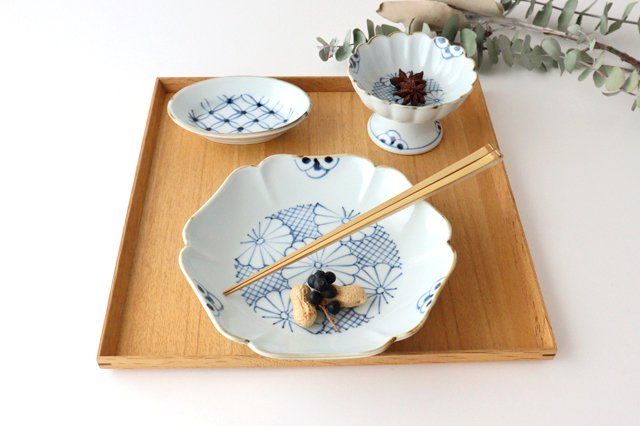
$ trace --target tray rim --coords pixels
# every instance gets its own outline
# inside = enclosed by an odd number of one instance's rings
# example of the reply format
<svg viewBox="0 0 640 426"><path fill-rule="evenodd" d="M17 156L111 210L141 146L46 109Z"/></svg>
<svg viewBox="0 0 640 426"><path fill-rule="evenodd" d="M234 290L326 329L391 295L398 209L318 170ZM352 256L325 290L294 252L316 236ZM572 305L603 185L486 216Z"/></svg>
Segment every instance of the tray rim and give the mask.
<svg viewBox="0 0 640 426"><path fill-rule="evenodd" d="M148 180L161 118L166 111L163 98L169 93L174 93L189 84L216 77L156 77L132 188L115 266L97 354L97 362L100 368L179 368L308 366L415 364L425 363L483 361L553 359L557 352L557 345L525 234L520 221L520 225L525 253L532 270L536 291L533 296L539 299L543 315L545 339L536 349L527 348L521 349L479 351L467 350L408 353L400 354L384 352L368 358L317 360L289 360L267 359L268 365L254 354L215 357L203 356L152 356L108 355L118 351L119 335L127 295L128 285L118 285L127 278L137 245L137 230L141 221ZM306 92L354 92L347 76L275 76L275 78L298 85ZM483 112L493 135L496 135L489 115L480 82L476 80L473 90L479 90L480 99L485 108ZM504 164L500 166L505 174L508 192L519 220L520 216ZM232 357L235 363L224 362Z"/></svg>

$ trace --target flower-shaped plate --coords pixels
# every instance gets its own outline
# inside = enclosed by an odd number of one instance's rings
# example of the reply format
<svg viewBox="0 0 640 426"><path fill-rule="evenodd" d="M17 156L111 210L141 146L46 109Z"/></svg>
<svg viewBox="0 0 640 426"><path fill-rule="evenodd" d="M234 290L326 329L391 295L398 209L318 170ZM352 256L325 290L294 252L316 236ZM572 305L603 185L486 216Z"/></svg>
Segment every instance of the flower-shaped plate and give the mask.
<svg viewBox="0 0 640 426"><path fill-rule="evenodd" d="M447 220L427 202L421 202L277 272L254 284L227 297L222 296L223 290L253 274L282 257L411 186L406 177L399 171L385 167L377 167L368 160L354 156L299 157L288 155L276 155L266 159L257 166L242 167L233 172L214 195L187 222L183 234L185 245L180 254L180 266L217 330L229 339L246 344L257 353L267 357L293 359L328 359L363 357L383 352L392 342L412 336L422 325L455 264L455 254L449 244L451 228ZM291 287L302 283L318 268L336 273L338 285L361 285L369 296L365 304L352 309L343 309L334 317L340 332L335 331L321 312L313 326L307 329L299 326L293 321L289 292Z"/></svg>

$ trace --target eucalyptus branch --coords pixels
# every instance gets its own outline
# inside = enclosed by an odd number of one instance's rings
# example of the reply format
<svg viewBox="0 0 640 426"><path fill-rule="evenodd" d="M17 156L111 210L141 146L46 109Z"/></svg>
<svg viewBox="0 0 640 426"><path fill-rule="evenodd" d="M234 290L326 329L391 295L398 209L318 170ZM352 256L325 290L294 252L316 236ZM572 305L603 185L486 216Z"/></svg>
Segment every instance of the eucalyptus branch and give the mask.
<svg viewBox="0 0 640 426"><path fill-rule="evenodd" d="M626 19L621 19L610 17L608 17L608 20L617 22L621 22L626 24L637 25L637 23ZM600 16L586 12L574 12L578 15L585 16L597 19L600 19ZM528 3L533 3L537 5L543 6L547 4L544 2L533 0L520 0ZM562 11L564 8L559 6L551 5L554 10Z"/></svg>
<svg viewBox="0 0 640 426"><path fill-rule="evenodd" d="M580 40L578 36L559 30L551 28L538 26L517 18L503 17L488 17L467 13L466 15L470 23L482 25L490 25L495 24L504 26L510 29L515 29L520 28L529 31L557 37L573 41L579 44ZM596 41L594 45L595 49L606 51L616 56L622 61L631 65L636 69L640 71L640 59L637 59L626 53L614 47L604 43Z"/></svg>

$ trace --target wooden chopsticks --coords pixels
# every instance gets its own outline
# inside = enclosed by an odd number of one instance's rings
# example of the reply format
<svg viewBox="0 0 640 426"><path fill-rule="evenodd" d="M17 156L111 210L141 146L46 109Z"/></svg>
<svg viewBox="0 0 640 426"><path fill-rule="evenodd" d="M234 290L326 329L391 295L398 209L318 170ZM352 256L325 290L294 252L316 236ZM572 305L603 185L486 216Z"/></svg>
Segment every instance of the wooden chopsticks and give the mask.
<svg viewBox="0 0 640 426"><path fill-rule="evenodd" d="M501 153L490 145L487 145L425 179L407 190L384 202L320 237L313 242L286 256L243 281L225 290L223 294L228 295L256 282L272 273L289 265L344 238L393 214L453 184L461 181L495 165L502 159Z"/></svg>

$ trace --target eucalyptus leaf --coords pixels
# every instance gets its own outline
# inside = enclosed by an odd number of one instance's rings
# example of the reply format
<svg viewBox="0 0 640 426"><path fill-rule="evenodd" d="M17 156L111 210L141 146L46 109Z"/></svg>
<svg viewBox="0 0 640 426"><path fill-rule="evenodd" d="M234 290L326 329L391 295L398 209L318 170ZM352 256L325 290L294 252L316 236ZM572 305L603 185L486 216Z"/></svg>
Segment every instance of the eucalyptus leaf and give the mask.
<svg viewBox="0 0 640 426"><path fill-rule="evenodd" d="M324 46L324 47L329 46L329 42L328 44L322 37L317 37L316 40Z"/></svg>
<svg viewBox="0 0 640 426"><path fill-rule="evenodd" d="M353 30L353 33L354 47L366 42L366 37L363 31L357 28Z"/></svg>
<svg viewBox="0 0 640 426"><path fill-rule="evenodd" d="M564 65L566 70L570 73L575 69L578 60L579 54L577 50L571 50L566 53L564 60Z"/></svg>
<svg viewBox="0 0 640 426"><path fill-rule="evenodd" d="M532 52L530 56L531 63L534 69L537 69L541 67L543 61L542 60L544 53L543 49L539 46L535 46L532 51Z"/></svg>
<svg viewBox="0 0 640 426"><path fill-rule="evenodd" d="M500 35L497 40L497 45L502 54L503 59L506 64L511 67L513 64L513 55L511 49L511 41L504 35Z"/></svg>
<svg viewBox="0 0 640 426"><path fill-rule="evenodd" d="M579 51L579 61L586 64L590 66L594 64L594 60L593 59L587 52L580 50Z"/></svg>
<svg viewBox="0 0 640 426"><path fill-rule="evenodd" d="M454 42L459 28L459 19L457 15L452 15L448 20L444 26L442 31L441 36L446 38L452 43Z"/></svg>
<svg viewBox="0 0 640 426"><path fill-rule="evenodd" d="M485 43L484 42L486 38L485 28L481 25L477 25L474 30L476 34L476 42L479 44Z"/></svg>
<svg viewBox="0 0 640 426"><path fill-rule="evenodd" d="M608 77L606 81L605 89L608 91L617 91L624 85L625 81L625 75L623 71L620 67L613 67L611 71L608 73Z"/></svg>
<svg viewBox="0 0 640 426"><path fill-rule="evenodd" d="M553 0L549 0L537 14L534 18L533 23L535 25L545 27L547 26L550 20L552 14L553 8Z"/></svg>
<svg viewBox="0 0 640 426"><path fill-rule="evenodd" d="M628 92L632 92L635 90L637 90L640 83L640 78L639 74L637 70L633 70L628 77L622 89Z"/></svg>
<svg viewBox="0 0 640 426"><path fill-rule="evenodd" d="M461 43L468 57L472 57L476 56L477 50L476 37L476 33L472 30L467 28L463 28L460 35L461 39Z"/></svg>
<svg viewBox="0 0 640 426"><path fill-rule="evenodd" d="M601 15L599 23L594 29L595 30L599 28L601 34L605 35L606 33L607 35L608 23L608 14L613 4L614 3L608 2L605 5L602 15Z"/></svg>
<svg viewBox="0 0 640 426"><path fill-rule="evenodd" d="M335 54L335 56L336 60L341 61L346 60L351 54L351 47L348 45L343 45L338 48L338 49Z"/></svg>
<svg viewBox="0 0 640 426"><path fill-rule="evenodd" d="M578 0L568 0L562 10L558 19L558 28L562 30L566 30L574 14L578 4Z"/></svg>
<svg viewBox="0 0 640 426"><path fill-rule="evenodd" d="M573 25L569 25L566 31L570 34L575 35L581 32L581 28L580 25L576 24L571 24Z"/></svg>
<svg viewBox="0 0 640 426"><path fill-rule="evenodd" d="M597 0L593 0L592 3L580 12L577 14L579 15L576 21L576 24L581 25L582 19L585 13L586 13L599 1Z"/></svg>
<svg viewBox="0 0 640 426"><path fill-rule="evenodd" d="M320 49L319 54L321 60L326 62L329 59L331 47L327 46Z"/></svg>
<svg viewBox="0 0 640 426"><path fill-rule="evenodd" d="M525 15L526 18L529 18L532 13L534 12L536 4L536 2L532 0L530 3Z"/></svg>
<svg viewBox="0 0 640 426"><path fill-rule="evenodd" d="M593 80L596 87L600 88L605 83L606 79L606 77L598 72L598 70L596 70L593 74Z"/></svg>
<svg viewBox="0 0 640 426"><path fill-rule="evenodd" d="M597 70L598 69L601 67L605 58L604 56L604 52L602 52L599 56L594 63L593 68Z"/></svg>
<svg viewBox="0 0 640 426"><path fill-rule="evenodd" d="M546 38L542 41L541 45L545 52L551 57L555 60L561 56L561 47L559 43L556 39L550 38Z"/></svg>
<svg viewBox="0 0 640 426"><path fill-rule="evenodd" d="M530 71L534 69L534 67L531 58L531 54L521 54L519 58L519 60L520 64L528 70Z"/></svg>
<svg viewBox="0 0 640 426"><path fill-rule="evenodd" d="M379 26L382 35L390 35L397 32L402 32L400 29L391 25L385 24L383 24Z"/></svg>
<svg viewBox="0 0 640 426"><path fill-rule="evenodd" d="M373 22L369 19L367 19L366 24L367 24L367 28L368 36L369 39L375 36L375 27Z"/></svg>
<svg viewBox="0 0 640 426"><path fill-rule="evenodd" d="M611 24L606 34L610 34L620 28L625 20L626 20L633 9L638 2L636 1L630 3L626 6L620 19Z"/></svg>
<svg viewBox="0 0 640 426"><path fill-rule="evenodd" d="M521 54L524 43L525 42L521 39L517 39L513 41L512 46L512 53L515 54Z"/></svg>
<svg viewBox="0 0 640 426"><path fill-rule="evenodd" d="M581 73L578 78L579 81L583 81L584 80L589 76L592 71L592 69L590 68L585 68Z"/></svg>
<svg viewBox="0 0 640 426"><path fill-rule="evenodd" d="M497 64L499 60L499 50L497 46L496 38L492 37L487 40L486 45L489 56L490 62L493 64Z"/></svg>
<svg viewBox="0 0 640 426"><path fill-rule="evenodd" d="M523 43L522 52L525 54L529 53L531 50L531 36L528 34L527 34L524 39Z"/></svg>
<svg viewBox="0 0 640 426"><path fill-rule="evenodd" d="M432 31L430 27L427 23L423 23L422 30L420 31L431 37L433 37L436 35L435 32Z"/></svg>

